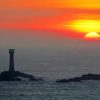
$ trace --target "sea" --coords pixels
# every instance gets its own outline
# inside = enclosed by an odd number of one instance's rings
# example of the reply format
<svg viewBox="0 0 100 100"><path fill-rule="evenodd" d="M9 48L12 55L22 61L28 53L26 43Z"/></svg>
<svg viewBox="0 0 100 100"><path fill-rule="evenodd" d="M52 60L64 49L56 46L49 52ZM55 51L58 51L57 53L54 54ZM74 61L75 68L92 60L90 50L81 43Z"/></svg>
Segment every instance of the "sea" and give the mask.
<svg viewBox="0 0 100 100"><path fill-rule="evenodd" d="M15 69L22 72L29 74L31 74L37 77L40 77L44 79L44 81L37 81L39 82L34 81L8 82L0 82L0 100L100 100L100 81L96 81L92 80L80 82L62 83L56 83L57 78L58 79L69 78L80 76L84 74L90 73L95 74L100 74L100 53L97 52L97 55L93 50L93 53L85 54L84 52L82 56L81 57L78 53L73 55L74 54L67 55L68 53L65 55L65 52L63 55L59 53L59 55L57 54L54 56L53 54L49 56L43 56L44 54L40 53L43 55L38 54L36 55L31 53L29 54L22 52L19 51L18 54L16 51L15 62ZM2 53L1 51L0 56L1 59L0 64L0 72L7 70L8 70L8 66L10 64L6 61L8 61L8 52L6 53ZM88 52L91 52L92 48L91 50Z"/></svg>
<svg viewBox="0 0 100 100"><path fill-rule="evenodd" d="M0 100L100 100L100 81L94 81L92 80L80 82L64 83L57 83L53 80L46 80L43 82L44 81L39 82L38 80L38 82L32 81L10 82L0 82Z"/></svg>

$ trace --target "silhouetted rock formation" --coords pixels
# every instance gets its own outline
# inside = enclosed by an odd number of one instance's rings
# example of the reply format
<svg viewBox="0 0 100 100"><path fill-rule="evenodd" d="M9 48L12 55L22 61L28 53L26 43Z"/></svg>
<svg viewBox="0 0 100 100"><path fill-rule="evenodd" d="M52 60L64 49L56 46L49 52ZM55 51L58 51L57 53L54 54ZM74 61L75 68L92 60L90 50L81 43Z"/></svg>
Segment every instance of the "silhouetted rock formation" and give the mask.
<svg viewBox="0 0 100 100"><path fill-rule="evenodd" d="M76 77L67 79L60 79L55 82L63 83L76 82L81 82L87 80L100 80L100 74L87 74L85 75L85 74L80 77Z"/></svg>
<svg viewBox="0 0 100 100"><path fill-rule="evenodd" d="M23 73L19 72L20 71L15 71L14 66L14 49L9 49L10 58L9 56L10 60L9 58L9 71L5 71L1 72L0 77L0 81L20 81L24 80L33 81L43 81L43 79L35 78L34 76Z"/></svg>
<svg viewBox="0 0 100 100"><path fill-rule="evenodd" d="M0 77L0 81L15 81L28 80L28 81L33 80L37 80L35 81L39 80L37 79L31 75L25 74L26 73L22 73L18 71L13 71L12 73L9 71L3 71L5 72L1 72Z"/></svg>

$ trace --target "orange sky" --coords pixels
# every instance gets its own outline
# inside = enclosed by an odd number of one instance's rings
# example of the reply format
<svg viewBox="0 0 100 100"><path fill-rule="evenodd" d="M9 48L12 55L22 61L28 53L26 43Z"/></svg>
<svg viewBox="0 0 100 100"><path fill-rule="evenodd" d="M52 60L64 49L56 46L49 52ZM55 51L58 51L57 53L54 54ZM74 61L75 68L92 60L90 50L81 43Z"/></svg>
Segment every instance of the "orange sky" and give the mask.
<svg viewBox="0 0 100 100"><path fill-rule="evenodd" d="M99 3L100 5L100 1L98 0L62 0L64 1L60 0L35 0L37 1L33 0L35 1L31 0L26 1L28 0L8 0L10 1L6 0L2 0L1 2L0 0L0 7L3 8L18 8L16 9L21 8L32 8L30 9L39 8L84 8L88 9L86 8L92 9L96 9L100 8Z"/></svg>
<svg viewBox="0 0 100 100"><path fill-rule="evenodd" d="M82 32L77 32L77 30L75 30L71 27L69 30L69 23L78 20L93 20L100 21L100 0L62 0L35 0L37 1L31 0L4 0L0 1L0 28L3 29L34 29L42 29L47 31L47 30L51 31L51 30L55 31L54 30L58 32L62 31L65 37L65 34L72 37L76 35L76 37L82 37ZM69 33L72 35L69 35L68 31L72 31ZM65 25L67 27L62 27ZM85 32L84 34L86 34Z"/></svg>

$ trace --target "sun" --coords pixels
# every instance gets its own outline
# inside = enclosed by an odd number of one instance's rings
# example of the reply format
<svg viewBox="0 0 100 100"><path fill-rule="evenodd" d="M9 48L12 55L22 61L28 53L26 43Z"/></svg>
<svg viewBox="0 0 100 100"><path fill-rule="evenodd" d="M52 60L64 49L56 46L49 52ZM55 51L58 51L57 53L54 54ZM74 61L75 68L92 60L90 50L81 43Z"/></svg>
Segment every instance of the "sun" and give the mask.
<svg viewBox="0 0 100 100"><path fill-rule="evenodd" d="M87 33L84 37L84 39L88 39L95 40L100 40L100 34L96 32L91 32Z"/></svg>

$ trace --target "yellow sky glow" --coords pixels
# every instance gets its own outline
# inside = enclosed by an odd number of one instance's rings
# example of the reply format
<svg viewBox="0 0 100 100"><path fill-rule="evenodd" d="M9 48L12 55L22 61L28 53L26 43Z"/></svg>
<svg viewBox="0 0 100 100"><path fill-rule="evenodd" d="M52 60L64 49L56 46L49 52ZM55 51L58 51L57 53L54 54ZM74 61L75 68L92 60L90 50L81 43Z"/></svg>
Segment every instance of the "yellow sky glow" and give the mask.
<svg viewBox="0 0 100 100"><path fill-rule="evenodd" d="M76 20L70 23L72 24L70 25L71 29L73 29L80 32L86 32L84 33L89 32L100 32L100 21L98 20Z"/></svg>

